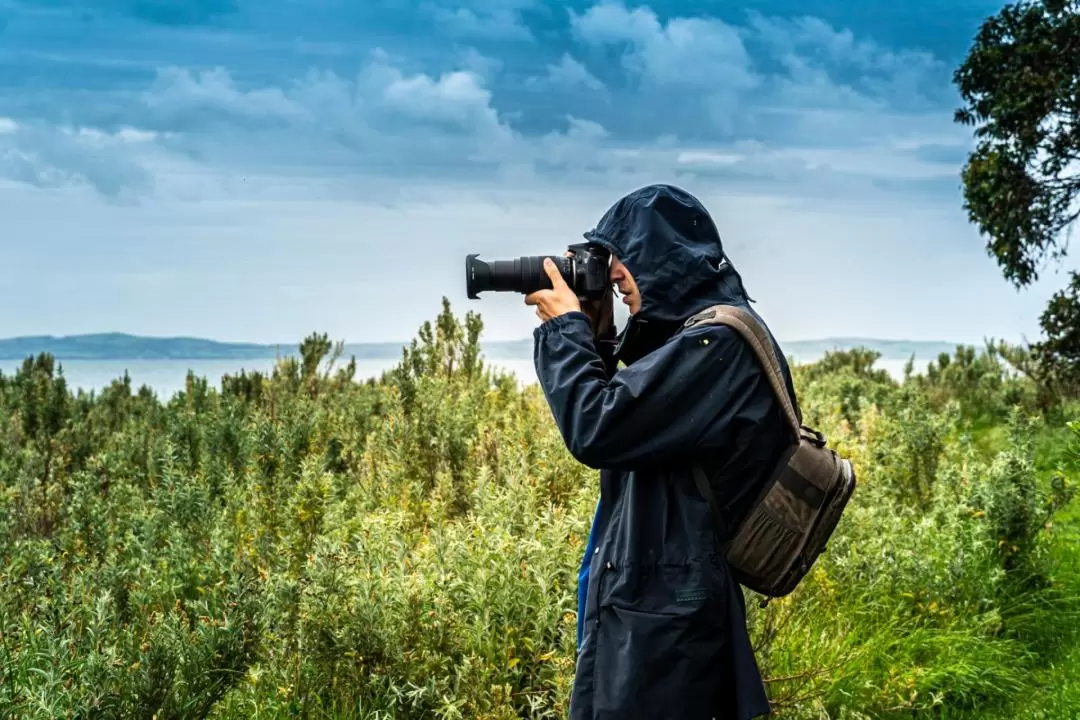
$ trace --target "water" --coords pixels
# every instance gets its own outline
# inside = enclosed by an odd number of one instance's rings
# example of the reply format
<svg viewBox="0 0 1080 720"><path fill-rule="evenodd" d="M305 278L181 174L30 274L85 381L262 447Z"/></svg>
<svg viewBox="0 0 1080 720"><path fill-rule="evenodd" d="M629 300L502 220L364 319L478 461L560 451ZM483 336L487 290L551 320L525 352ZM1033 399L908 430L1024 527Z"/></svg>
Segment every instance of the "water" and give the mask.
<svg viewBox="0 0 1080 720"><path fill-rule="evenodd" d="M135 389L146 384L163 400L184 389L187 372L191 369L197 377L205 377L212 386L219 388L222 376L239 374L243 370L270 373L276 361L272 358L263 359L230 359L182 360L170 359L98 360L58 360L69 388L99 391L123 376L126 370ZM486 365L512 372L521 384L534 384L537 378L531 358L485 358ZM358 359L355 377L359 380L376 377L398 364L399 358L382 359ZM877 365L898 379L902 378L905 359L880 359ZM7 375L13 374L22 363L18 360L0 360L0 371ZM915 367L917 373L925 367L926 362L917 361Z"/></svg>
<svg viewBox="0 0 1080 720"><path fill-rule="evenodd" d="M146 384L163 400L184 389L189 369L198 377L206 378L210 385L220 389L222 375L238 375L241 371L271 373L276 363L276 358L261 359L200 359L62 360L58 361L69 388L100 391L116 380L122 379L126 370L134 389ZM357 359L355 379L360 381L378 377L398 364L399 358L382 359ZM522 384L535 382L536 376L531 359L486 360L487 366L497 366L515 374ZM23 363L17 360L0 360L0 372L11 376ZM348 361L347 357L334 367L343 367Z"/></svg>

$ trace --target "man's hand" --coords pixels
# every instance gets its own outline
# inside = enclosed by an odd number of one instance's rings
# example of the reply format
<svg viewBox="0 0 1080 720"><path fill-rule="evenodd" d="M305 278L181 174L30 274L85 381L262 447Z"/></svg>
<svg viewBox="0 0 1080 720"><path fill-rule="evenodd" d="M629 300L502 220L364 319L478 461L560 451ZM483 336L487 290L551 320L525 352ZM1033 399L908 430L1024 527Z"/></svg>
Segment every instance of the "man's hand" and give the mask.
<svg viewBox="0 0 1080 720"><path fill-rule="evenodd" d="M551 281L554 288L535 291L525 296L525 304L537 306L536 314L544 322L569 312L581 310L581 306L576 294L566 283L554 262L549 258L545 258L543 266Z"/></svg>

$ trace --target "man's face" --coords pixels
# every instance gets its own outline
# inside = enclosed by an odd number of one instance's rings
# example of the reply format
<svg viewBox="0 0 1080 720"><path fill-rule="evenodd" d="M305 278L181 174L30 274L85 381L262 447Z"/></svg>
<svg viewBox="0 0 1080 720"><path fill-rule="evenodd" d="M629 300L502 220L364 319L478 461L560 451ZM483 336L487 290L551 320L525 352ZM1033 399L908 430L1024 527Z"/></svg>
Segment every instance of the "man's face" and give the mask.
<svg viewBox="0 0 1080 720"><path fill-rule="evenodd" d="M639 311L641 306L641 297L633 276L617 257L612 255L609 273L609 280L616 286L624 304L628 305L631 316Z"/></svg>

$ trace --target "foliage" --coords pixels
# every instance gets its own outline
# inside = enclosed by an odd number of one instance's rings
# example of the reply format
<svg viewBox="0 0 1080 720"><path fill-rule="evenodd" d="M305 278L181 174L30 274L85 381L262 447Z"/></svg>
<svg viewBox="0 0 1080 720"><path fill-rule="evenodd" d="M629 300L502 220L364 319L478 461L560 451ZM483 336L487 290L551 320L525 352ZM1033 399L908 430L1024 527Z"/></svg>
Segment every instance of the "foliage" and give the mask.
<svg viewBox="0 0 1080 720"><path fill-rule="evenodd" d="M1035 346L1039 366L1044 369L1048 376L1043 383L1051 386L1059 396L1080 397L1080 273L1072 272L1069 287L1054 294L1040 318L1041 324L1048 338Z"/></svg>
<svg viewBox="0 0 1080 720"><path fill-rule="evenodd" d="M574 669L576 572L596 501L597 477L567 453L540 390L486 367L478 351L482 322L471 312L460 322L444 299L442 311L382 377L361 382L326 335L312 335L270 372L223 377L220 390L190 373L184 391L162 401L124 376L99 394L71 392L50 355L29 358L14 376L0 379L0 714L31 718L210 717L479 718L564 718ZM748 596L749 625L779 718L857 718L1003 711L1045 681L1041 668L1080 624L1075 599L1080 585L1059 561L1055 522L1070 499L1080 456L1080 426L1055 425L1038 411L1034 380L1009 371L1001 353L961 348L901 383L873 367L876 355L864 350L828 354L821 362L793 368L805 418L856 464L860 486L829 550L797 592L762 609Z"/></svg>
<svg viewBox="0 0 1080 720"><path fill-rule="evenodd" d="M962 171L964 205L971 220L987 238L987 251L995 257L1007 280L1020 289L1036 281L1044 260L1061 260L1067 253L1066 234L1080 214L1080 50L1080 5L1074 0L1025 0L1008 5L984 22L967 57L953 75L965 105L954 116L959 123L974 127L978 143ZM1080 278L1073 272L1068 289L1055 295L1040 320L1045 340L1033 346L1033 359L1041 366L1048 383L1075 396L1080 379Z"/></svg>
<svg viewBox="0 0 1080 720"><path fill-rule="evenodd" d="M799 398L804 423L811 425L826 425L832 420L841 421L845 428L858 429L859 418L864 407L880 403L898 386L887 371L875 368L874 364L880 357L879 353L863 348L857 348L852 350L827 352L819 362L807 365L796 365L791 369L796 388L812 388L809 402L801 393Z"/></svg>
<svg viewBox="0 0 1080 720"><path fill-rule="evenodd" d="M1080 39L1080 5L1073 0L1024 0L1008 5L982 24L968 56L953 75L966 106L956 112L956 121L976 127L975 135L979 142L963 171L965 203L972 221L991 238L987 248L996 257L1006 277L1020 288L1038 278L1038 265L1045 256L1059 257L1064 253L1058 235L1079 216L1075 201L1080 190L1080 176L1075 175L1074 163L1080 158L1080 53L1075 52Z"/></svg>

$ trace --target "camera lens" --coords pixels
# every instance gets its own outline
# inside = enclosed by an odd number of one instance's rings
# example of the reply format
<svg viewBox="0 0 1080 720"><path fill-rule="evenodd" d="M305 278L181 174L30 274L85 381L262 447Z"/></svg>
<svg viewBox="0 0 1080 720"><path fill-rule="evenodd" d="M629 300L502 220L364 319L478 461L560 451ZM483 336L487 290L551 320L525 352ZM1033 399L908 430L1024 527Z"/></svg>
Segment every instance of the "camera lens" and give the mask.
<svg viewBox="0 0 1080 720"><path fill-rule="evenodd" d="M466 276L467 296L471 299L477 299L479 293L485 291L510 291L528 294L541 289L550 289L552 284L543 266L544 258L550 257L556 264L562 276L571 287L575 287L573 272L573 264L571 258L557 256L523 256L513 260L506 260L485 262L478 259L478 255L472 254L466 257Z"/></svg>

